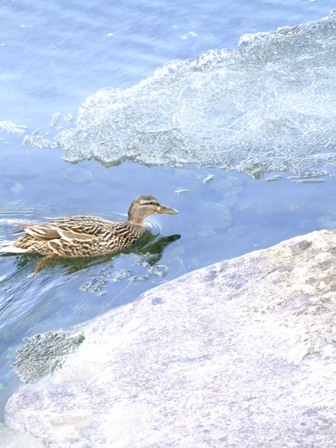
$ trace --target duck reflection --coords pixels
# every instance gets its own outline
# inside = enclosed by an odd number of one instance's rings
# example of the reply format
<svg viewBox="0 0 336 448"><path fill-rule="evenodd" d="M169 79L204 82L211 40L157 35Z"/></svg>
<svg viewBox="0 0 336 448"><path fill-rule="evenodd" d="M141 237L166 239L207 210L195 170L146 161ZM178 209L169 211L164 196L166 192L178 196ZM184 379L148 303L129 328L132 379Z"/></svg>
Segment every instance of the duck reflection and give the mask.
<svg viewBox="0 0 336 448"><path fill-rule="evenodd" d="M181 235L177 234L166 236L153 235L148 229L143 236L132 246L126 250L111 254L103 255L104 256L70 258L54 257L44 264L42 269L54 267L60 267L66 271L65 274L71 274L91 267L110 262L118 256L125 254L129 254L134 253L140 257L144 257L147 263L152 266L160 262L167 246L180 239ZM36 263L41 257L36 254L26 254L17 257L17 268L23 268L31 263Z"/></svg>

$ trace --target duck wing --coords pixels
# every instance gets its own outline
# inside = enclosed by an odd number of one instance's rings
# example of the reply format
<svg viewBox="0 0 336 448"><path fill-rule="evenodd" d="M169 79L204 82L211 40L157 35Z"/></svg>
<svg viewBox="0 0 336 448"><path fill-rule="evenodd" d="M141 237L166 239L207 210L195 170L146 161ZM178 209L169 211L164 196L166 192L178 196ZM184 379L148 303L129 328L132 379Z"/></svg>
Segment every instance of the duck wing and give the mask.
<svg viewBox="0 0 336 448"><path fill-rule="evenodd" d="M20 233L30 226L36 225L36 223L25 222L11 221L10 222L10 223L15 225L21 228L19 229L14 230L10 233L15 234Z"/></svg>
<svg viewBox="0 0 336 448"><path fill-rule="evenodd" d="M56 220L40 224L22 223L15 223L18 225L28 234L38 240L47 241L60 239L70 241L74 240L89 241L94 239L101 235L105 230L107 225L112 224L107 221L95 217L85 216L77 216L75 217L61 218Z"/></svg>

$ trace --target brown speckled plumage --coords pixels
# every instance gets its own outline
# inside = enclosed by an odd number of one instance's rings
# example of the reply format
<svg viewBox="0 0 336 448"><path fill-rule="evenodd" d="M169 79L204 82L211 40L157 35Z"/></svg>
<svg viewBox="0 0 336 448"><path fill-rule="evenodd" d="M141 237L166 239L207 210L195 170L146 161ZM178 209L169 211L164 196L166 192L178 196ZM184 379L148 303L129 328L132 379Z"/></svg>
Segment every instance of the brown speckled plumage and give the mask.
<svg viewBox="0 0 336 448"><path fill-rule="evenodd" d="M142 195L133 201L128 212L128 220L121 222L113 222L92 216L75 216L62 218L39 224L17 223L26 233L11 244L0 247L0 251L11 253L37 253L48 256L75 257L87 257L107 254L120 251L129 247L145 233L144 219L151 214L177 214L176 210L168 208L160 204L152 195Z"/></svg>

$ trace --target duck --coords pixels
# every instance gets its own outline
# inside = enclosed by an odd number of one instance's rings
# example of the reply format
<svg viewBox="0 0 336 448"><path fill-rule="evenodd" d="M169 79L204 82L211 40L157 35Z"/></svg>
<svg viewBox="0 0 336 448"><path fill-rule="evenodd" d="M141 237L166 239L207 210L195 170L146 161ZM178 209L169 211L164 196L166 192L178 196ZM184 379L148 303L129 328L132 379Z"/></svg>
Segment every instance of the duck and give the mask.
<svg viewBox="0 0 336 448"><path fill-rule="evenodd" d="M10 254L38 254L46 256L37 270L49 259L54 256L69 258L102 256L107 254L116 253L126 249L133 245L146 231L145 218L153 214L164 214L173 215L179 212L162 204L152 195L141 195L134 199L129 208L127 221L115 222L92 216L69 216L41 223L15 222L25 234L9 244L0 246L0 252Z"/></svg>

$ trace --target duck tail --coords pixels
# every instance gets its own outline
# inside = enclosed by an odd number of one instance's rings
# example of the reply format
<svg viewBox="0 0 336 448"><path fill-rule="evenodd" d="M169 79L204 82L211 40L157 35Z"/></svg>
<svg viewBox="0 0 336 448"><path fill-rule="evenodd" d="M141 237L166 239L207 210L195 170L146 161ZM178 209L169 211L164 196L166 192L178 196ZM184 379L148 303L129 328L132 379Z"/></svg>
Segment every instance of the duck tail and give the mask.
<svg viewBox="0 0 336 448"><path fill-rule="evenodd" d="M19 254L26 253L27 251L27 249L18 248L12 244L10 244L6 245L0 246L0 253L8 253Z"/></svg>

